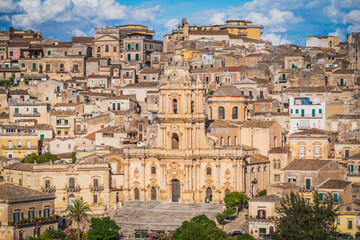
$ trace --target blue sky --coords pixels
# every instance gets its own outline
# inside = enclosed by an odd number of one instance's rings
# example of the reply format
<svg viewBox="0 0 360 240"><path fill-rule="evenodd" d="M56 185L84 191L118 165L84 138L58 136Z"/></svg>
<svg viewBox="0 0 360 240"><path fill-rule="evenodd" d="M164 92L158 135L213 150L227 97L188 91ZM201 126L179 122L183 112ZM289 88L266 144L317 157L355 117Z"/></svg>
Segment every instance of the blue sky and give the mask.
<svg viewBox="0 0 360 240"><path fill-rule="evenodd" d="M341 41L345 41L347 33L360 31L360 0L247 0L235 1L231 0L223 1L202 0L196 1L192 0L178 1L165 0L159 1L150 1L134 0L130 1L108 0L0 0L0 29L7 30L12 24L15 28L32 29L43 32L44 38L53 38L66 41L70 40L72 36L93 36L95 27L99 28L107 26L112 27L116 25L131 23L144 24L155 30L157 39L162 39L163 35L171 31L185 16L190 24L204 25L213 24L220 24L229 19L245 19L264 26L262 38L271 41L276 45L285 43L304 44L307 36L314 35L339 35Z"/></svg>

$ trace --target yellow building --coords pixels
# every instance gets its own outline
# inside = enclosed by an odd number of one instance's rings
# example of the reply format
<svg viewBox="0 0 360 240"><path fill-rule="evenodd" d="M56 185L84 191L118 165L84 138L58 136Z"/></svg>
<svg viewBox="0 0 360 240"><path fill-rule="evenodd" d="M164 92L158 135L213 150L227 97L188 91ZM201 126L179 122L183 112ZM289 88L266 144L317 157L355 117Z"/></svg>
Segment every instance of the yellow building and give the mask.
<svg viewBox="0 0 360 240"><path fill-rule="evenodd" d="M339 214L336 221L336 225L337 229L339 232L349 234L355 237L355 235L358 231L357 224L357 217L359 213L360 212L354 211L342 211L344 212L339 212Z"/></svg>
<svg viewBox="0 0 360 240"><path fill-rule="evenodd" d="M256 40L260 40L261 34L261 29L263 29L263 25L252 25L252 22L247 20L227 20L225 24L219 27L220 30L226 29L230 35L231 34L241 36Z"/></svg>
<svg viewBox="0 0 360 240"><path fill-rule="evenodd" d="M5 133L0 133L0 152L1 156L11 158L23 158L28 155L32 153L37 153L38 151L38 135L37 133L27 132L7 132Z"/></svg>

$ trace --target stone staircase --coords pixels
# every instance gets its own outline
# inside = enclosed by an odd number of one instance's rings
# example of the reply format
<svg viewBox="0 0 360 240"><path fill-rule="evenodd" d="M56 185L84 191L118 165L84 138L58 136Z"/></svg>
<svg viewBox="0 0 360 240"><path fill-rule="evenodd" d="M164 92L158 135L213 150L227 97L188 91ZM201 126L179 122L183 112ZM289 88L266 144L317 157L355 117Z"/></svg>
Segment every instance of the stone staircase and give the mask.
<svg viewBox="0 0 360 240"><path fill-rule="evenodd" d="M121 228L120 232L128 238L133 238L134 232L135 229L148 230L174 230L181 226L182 222L190 219L196 216L203 214L207 215L211 219L215 220L216 214L222 211L223 207L221 204L213 203L206 204L204 203L164 203L149 201L144 202L142 201L131 201L125 203L122 207L114 210L110 213L110 217L116 221L116 222Z"/></svg>
<svg viewBox="0 0 360 240"><path fill-rule="evenodd" d="M247 213L248 215L247 210L246 210L239 212L239 216L230 222L224 225L224 229L222 229L226 232L241 231L249 232L249 224L247 220L246 221L245 216ZM221 228L221 224L219 227Z"/></svg>

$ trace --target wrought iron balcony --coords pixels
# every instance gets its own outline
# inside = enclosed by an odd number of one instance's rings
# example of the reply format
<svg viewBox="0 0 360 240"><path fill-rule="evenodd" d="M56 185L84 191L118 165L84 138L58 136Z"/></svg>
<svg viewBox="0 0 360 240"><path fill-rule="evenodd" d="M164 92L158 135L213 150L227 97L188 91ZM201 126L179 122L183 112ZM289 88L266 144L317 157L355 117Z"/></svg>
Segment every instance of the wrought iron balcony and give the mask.
<svg viewBox="0 0 360 240"><path fill-rule="evenodd" d="M99 192L104 190L104 185L96 185L98 186L93 185L89 185L90 191L93 192Z"/></svg>
<svg viewBox="0 0 360 240"><path fill-rule="evenodd" d="M66 184L65 187L65 189L66 191L71 193L76 192L80 192L81 189L79 185L70 186Z"/></svg>
<svg viewBox="0 0 360 240"><path fill-rule="evenodd" d="M54 186L49 186L45 187L47 186L42 186L41 189L42 192L45 193L51 194L56 192L56 187Z"/></svg>

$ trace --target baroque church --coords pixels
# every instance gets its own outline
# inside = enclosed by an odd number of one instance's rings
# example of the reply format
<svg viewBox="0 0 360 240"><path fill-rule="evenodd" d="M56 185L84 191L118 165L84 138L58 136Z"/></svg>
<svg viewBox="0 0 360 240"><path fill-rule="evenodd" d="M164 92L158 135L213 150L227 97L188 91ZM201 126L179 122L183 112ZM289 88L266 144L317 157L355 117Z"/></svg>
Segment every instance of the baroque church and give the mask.
<svg viewBox="0 0 360 240"><path fill-rule="evenodd" d="M215 141L206 132L206 124L207 116L205 110L206 100L204 87L202 81L191 77L188 66L175 66L165 66L161 74L159 85L159 107L157 132L150 134L149 146L142 148L125 148L122 153L117 159L123 174L111 176L111 180L122 184L122 189L116 195L124 201L135 200L147 201L152 200L166 202L203 202L206 196L211 201L218 202L222 201L226 193L233 191L245 192L250 196L254 195L268 185L269 173L269 163L266 157L258 154L257 150L251 149L241 145L228 147L215 145Z"/></svg>

